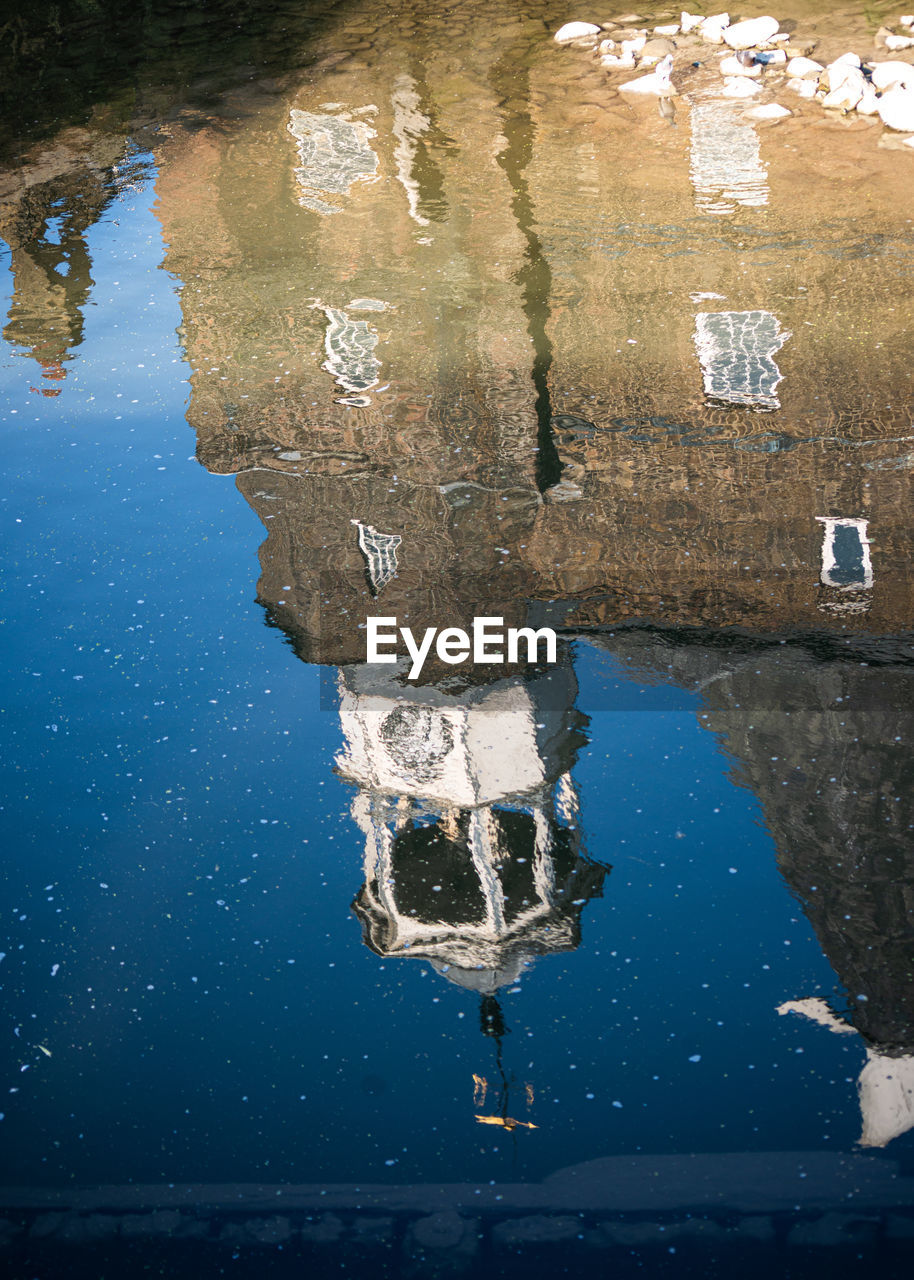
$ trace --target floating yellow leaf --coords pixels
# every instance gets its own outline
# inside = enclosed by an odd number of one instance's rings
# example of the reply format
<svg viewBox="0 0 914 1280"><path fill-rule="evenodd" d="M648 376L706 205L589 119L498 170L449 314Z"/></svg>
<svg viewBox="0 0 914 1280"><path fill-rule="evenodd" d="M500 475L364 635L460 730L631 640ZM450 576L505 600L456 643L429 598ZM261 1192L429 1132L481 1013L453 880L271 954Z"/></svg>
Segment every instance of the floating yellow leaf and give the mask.
<svg viewBox="0 0 914 1280"><path fill-rule="evenodd" d="M484 1124L499 1126L511 1130L520 1127L532 1130L539 1127L531 1123L516 1120L510 1117L488 1116L476 1114L475 1118L477 1122Z"/></svg>
<svg viewBox="0 0 914 1280"><path fill-rule="evenodd" d="M474 1086L473 1105L480 1107L484 1105L488 1087L488 1083L485 1078L473 1073Z"/></svg>

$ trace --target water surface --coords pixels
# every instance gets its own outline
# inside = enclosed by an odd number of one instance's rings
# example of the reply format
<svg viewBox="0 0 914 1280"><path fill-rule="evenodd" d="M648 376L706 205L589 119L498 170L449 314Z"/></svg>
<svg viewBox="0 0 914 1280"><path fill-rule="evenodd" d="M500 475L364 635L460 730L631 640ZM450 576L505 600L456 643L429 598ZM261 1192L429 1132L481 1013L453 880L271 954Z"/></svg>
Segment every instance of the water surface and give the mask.
<svg viewBox="0 0 914 1280"><path fill-rule="evenodd" d="M876 1150L910 1168L912 1154L911 567L911 163L863 132L804 113L774 128L745 120L699 72L672 120L612 95L590 57L550 42L564 8L462 2L436 12L343 5L288 37L287 54L201 84L198 67L136 84L131 107L113 120L94 99L2 173L4 516L4 845L5 1183L51 1187L138 1183L524 1182L609 1154ZM421 685L363 665L366 613L388 613L415 627L465 624L482 614L557 626L563 639L555 668L466 675L431 663ZM863 15L846 16L847 39L867 37Z"/></svg>

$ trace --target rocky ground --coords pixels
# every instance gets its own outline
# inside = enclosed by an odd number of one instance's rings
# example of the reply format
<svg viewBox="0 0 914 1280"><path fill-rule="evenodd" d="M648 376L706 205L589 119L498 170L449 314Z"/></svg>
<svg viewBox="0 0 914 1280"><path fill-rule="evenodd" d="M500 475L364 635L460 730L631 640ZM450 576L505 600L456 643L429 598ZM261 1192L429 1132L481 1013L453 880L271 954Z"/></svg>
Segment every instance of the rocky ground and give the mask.
<svg viewBox="0 0 914 1280"><path fill-rule="evenodd" d="M798 23L763 15L737 20L726 12L704 17L684 12L649 24L637 14L626 14L607 22L571 21L554 32L555 42L596 60L607 72L609 89L627 96L657 100L664 114L675 111L675 100L715 97L745 101L749 117L776 120L810 109L884 125L881 144L914 152L914 14L900 15L894 25L880 27L866 47L846 49L834 56L831 51L840 33L806 34Z"/></svg>

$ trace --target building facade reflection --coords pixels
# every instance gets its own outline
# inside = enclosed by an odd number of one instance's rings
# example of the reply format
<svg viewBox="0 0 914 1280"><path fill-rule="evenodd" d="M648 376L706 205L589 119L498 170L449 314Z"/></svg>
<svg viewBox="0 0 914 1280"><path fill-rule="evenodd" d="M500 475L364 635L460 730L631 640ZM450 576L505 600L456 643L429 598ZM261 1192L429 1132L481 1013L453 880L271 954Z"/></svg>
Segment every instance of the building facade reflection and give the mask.
<svg viewBox="0 0 914 1280"><path fill-rule="evenodd" d="M640 218L644 192L624 164L620 137L607 134L605 151L569 148L534 76L511 72L495 49L472 50L454 83L429 53L422 75L379 64L248 102L249 118L226 139L206 128L163 146L158 212L168 244L167 265L182 280L183 336L193 373L189 416L202 464L237 481L268 527L259 596L291 614L315 647L320 573L338 574L351 555L343 533L353 519L402 538L402 565L424 563L423 590L443 601L460 575L476 574L475 605L487 595L509 614L512 599L575 600L573 626L584 631L639 618L658 625L894 633L914 614L914 577L905 553L907 468L898 443L910 434L886 329L863 363L854 356L853 295L874 287L863 258L848 257L836 282L834 229L771 172L765 228L695 227L687 157L669 169L662 196L671 224L661 229ZM879 531L871 589L825 611L817 517L840 523L849 511ZM306 117L342 121L357 139L339 155L374 157L349 169L313 148L304 156L287 122ZM311 552L289 579L283 542L303 538L307 521ZM589 236L579 201L603 209L600 235ZM300 205L301 182L323 196L332 214ZM798 226L805 233L804 282L799 282L793 245ZM877 326L890 311L888 294L870 308Z"/></svg>
<svg viewBox="0 0 914 1280"><path fill-rule="evenodd" d="M709 723L762 803L784 876L798 895L852 1004L848 1016L879 1063L911 1054L906 931L898 906L910 876L902 763L886 744L891 699L907 686L900 639L914 615L905 494L909 418L896 339L904 302L875 276L846 224L823 218L814 195L816 158L798 134L797 156L765 149L763 134L731 109L693 110L690 140L645 115L620 124L611 111L563 106L562 64L544 56L533 76L494 45L467 46L445 67L440 46L386 67L377 62L293 89L282 103L259 103L231 146L203 132L164 156L159 202L172 271L196 283L182 294L193 391L189 412L202 463L236 482L265 525L258 599L304 660L340 668L341 772L358 788L352 814L364 838L364 884L354 903L368 945L381 956L416 956L488 1000L541 951L578 945L581 907L606 873L585 859L561 789L570 765L536 740L532 684L455 689L436 670L422 690L367 675L359 621L378 608L416 629L493 614L522 626L532 609L552 609L568 629L706 695ZM348 185L319 177L286 127L292 111L347 117L371 152ZM503 779L469 742L496 723ZM664 634L652 657L641 640L618 631L634 621ZM900 255L899 230L888 213L872 216ZM847 731L846 685L866 716ZM301 207L302 183L337 210ZM856 324L863 296L871 319L865 342ZM747 661L722 636L734 628L743 636ZM586 139L568 128L574 113L587 118ZM357 312L355 299L377 302L375 314ZM740 222L708 217L735 206ZM884 669L859 667L877 653Z"/></svg>
<svg viewBox="0 0 914 1280"><path fill-rule="evenodd" d="M60 144L35 162L0 177L0 236L9 246L13 288L3 338L21 353L37 363L42 381L31 390L48 398L61 394L69 363L83 339L84 315L93 285L87 234L119 192L145 179L149 164L120 137L71 129Z"/></svg>
<svg viewBox="0 0 914 1280"><path fill-rule="evenodd" d="M826 659L820 643L733 646L721 641L713 647L686 645L643 634L616 638L612 650L633 676L658 678L702 694L702 724L718 735L733 766L733 778L758 796L784 879L802 907L838 980L830 999L787 991L778 1012L798 1014L840 1033L858 1035L867 1052L858 1083L863 1146L883 1146L914 1126L914 793L914 771L909 748L914 732L910 647L901 642L852 651L842 644Z"/></svg>
<svg viewBox="0 0 914 1280"><path fill-rule="evenodd" d="M365 672L363 618L377 603L415 629L495 613L520 626L534 607L557 607L569 631L598 641L633 621L664 631L655 656L632 645L633 660L705 693L712 726L764 807L785 878L800 898L849 999L846 1016L872 1053L867 1099L889 1068L912 1055L909 812L907 673L900 656L914 611L909 539L909 360L897 337L911 327L912 304L891 270L873 272L872 257L908 262L908 230L897 227L889 160L874 153L867 241L848 229L857 201L852 191L835 231L808 142L765 160L760 132L727 111L693 109L690 141L651 118L620 119L578 84L573 102L557 54L517 67L512 16L484 43L431 22L422 41L390 41L399 56L309 72L275 89L238 92L221 120L180 131L159 148L158 207L169 270L182 284L182 339L192 372L188 415L203 466L230 475L265 527L257 598L302 659L340 668L341 772L357 787L352 814L365 840L364 884L354 907L377 954L423 956L451 981L491 996L539 955L578 946L582 905L599 892L607 871L584 856L570 781L577 729L571 666L559 667L547 701L537 677L474 687L388 684ZM76 181L87 213L55 213L64 188L37 182L7 221L16 283L8 334L56 382L77 343L91 280L84 233L109 190L94 170ZM722 654L720 633L735 628L745 637L752 664ZM775 661L753 647L764 636L798 641ZM693 217L736 204L741 222ZM848 640L859 665L833 661ZM871 1118L867 1141L892 1127Z"/></svg>

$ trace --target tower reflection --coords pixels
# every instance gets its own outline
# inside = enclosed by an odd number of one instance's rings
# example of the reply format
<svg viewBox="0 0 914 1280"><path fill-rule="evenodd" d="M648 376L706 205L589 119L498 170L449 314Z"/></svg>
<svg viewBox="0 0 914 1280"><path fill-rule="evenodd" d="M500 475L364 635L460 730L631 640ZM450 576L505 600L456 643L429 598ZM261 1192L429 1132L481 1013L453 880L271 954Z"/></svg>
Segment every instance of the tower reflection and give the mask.
<svg viewBox="0 0 914 1280"><path fill-rule="evenodd" d="M565 647L558 666L531 678L517 676L451 693L444 684L416 688L373 666L349 666L339 671L340 719L345 742L336 762L340 774L358 788L350 812L364 835L364 883L352 904L366 946L380 957L421 959L454 986L479 994L479 1030L494 1043L497 1082L491 1095L484 1075L474 1076L476 1121L510 1130L537 1126L511 1116L513 1075L504 1062L503 1043L509 1031L497 993L519 981L539 956L573 951L580 945L583 907L601 894L609 868L585 857L572 767L584 737L585 718L575 708L577 688L570 651ZM525 1082L525 1105L533 1106L533 1086Z"/></svg>
<svg viewBox="0 0 914 1280"><path fill-rule="evenodd" d="M358 787L351 814L365 836L364 883L352 906L362 925L364 943L379 956L423 959L450 982L488 997L517 980L539 955L575 950L581 941L581 913L588 900L600 896L608 868L585 857L571 768L582 741L583 718L573 705L577 687L568 651L561 666L529 680L515 678L454 694L440 688L404 686L368 667L347 667L340 673L340 717L346 743L336 762L340 773Z"/></svg>

